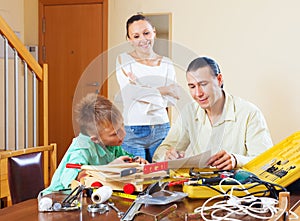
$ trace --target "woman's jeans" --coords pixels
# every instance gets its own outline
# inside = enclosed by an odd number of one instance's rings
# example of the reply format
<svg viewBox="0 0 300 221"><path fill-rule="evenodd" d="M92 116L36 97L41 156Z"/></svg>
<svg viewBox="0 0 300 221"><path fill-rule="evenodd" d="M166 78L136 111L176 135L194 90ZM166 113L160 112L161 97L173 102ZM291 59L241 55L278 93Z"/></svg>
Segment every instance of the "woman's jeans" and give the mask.
<svg viewBox="0 0 300 221"><path fill-rule="evenodd" d="M126 135L124 141L122 145L122 148L128 152L136 156L139 156L145 159L149 162L152 162L152 158L155 151L165 138L170 128L170 124L169 123L165 123L165 124L154 125L132 126L125 126Z"/></svg>

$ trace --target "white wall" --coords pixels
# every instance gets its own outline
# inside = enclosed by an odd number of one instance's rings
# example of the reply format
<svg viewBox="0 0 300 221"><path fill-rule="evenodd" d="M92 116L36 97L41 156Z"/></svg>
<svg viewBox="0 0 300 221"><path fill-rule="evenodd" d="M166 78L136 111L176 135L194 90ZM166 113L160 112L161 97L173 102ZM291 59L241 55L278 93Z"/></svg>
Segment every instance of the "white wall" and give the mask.
<svg viewBox="0 0 300 221"><path fill-rule="evenodd" d="M151 13L166 12L172 12L173 28L172 38L175 46L198 55L206 55L215 58L221 66L225 82L225 89L232 94L242 97L256 104L264 112L275 144L300 129L299 105L300 83L300 62L298 62L300 49L300 30L299 26L300 16L298 12L300 2L296 0L289 0L285 1L275 0L190 0L183 1L179 0L109 0L109 49L126 42L125 37L125 22L133 14L137 12ZM179 65L180 70L177 74L181 84L185 84L184 70L188 63L185 56L176 51L173 55L174 63ZM117 89L115 79L110 77L110 96L113 97Z"/></svg>

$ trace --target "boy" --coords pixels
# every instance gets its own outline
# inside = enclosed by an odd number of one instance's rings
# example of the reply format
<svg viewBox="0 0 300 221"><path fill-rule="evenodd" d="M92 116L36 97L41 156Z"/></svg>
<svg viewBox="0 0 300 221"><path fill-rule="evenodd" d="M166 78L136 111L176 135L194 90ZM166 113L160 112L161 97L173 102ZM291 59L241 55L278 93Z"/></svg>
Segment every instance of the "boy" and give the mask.
<svg viewBox="0 0 300 221"><path fill-rule="evenodd" d="M63 189L70 188L71 181L76 180L80 181L80 179L86 175L84 170L66 168L66 163L72 163L84 165L102 165L116 163L124 163L133 156L122 149L120 145L121 145L126 134L124 129L122 113L106 98L95 94L89 94L77 104L75 111L76 120L80 128L80 134L74 138L72 143L68 149L53 176L50 186L42 192L47 192L58 191ZM138 162L143 163L147 163L147 161L139 157Z"/></svg>

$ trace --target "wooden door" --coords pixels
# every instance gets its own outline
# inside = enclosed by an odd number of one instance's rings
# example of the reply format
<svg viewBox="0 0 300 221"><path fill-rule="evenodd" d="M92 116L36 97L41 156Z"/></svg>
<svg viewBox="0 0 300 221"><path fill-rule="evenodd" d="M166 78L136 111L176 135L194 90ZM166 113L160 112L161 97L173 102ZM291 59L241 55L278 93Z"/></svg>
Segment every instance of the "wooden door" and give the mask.
<svg viewBox="0 0 300 221"><path fill-rule="evenodd" d="M58 151L58 163L62 159L63 155L78 132L73 130L73 100L79 99L79 95L74 96L77 90L78 84L83 78L85 82L79 83L86 86L83 90L81 87L81 96L89 92L96 92L102 84L106 78L106 74L105 69L102 65L87 78L82 77L87 67L93 60L107 49L107 0L101 0L95 1L81 0L40 0L40 21L41 23L39 32L40 44L40 62L48 64L49 94L49 142L57 143ZM103 86L101 93L107 97L106 86Z"/></svg>

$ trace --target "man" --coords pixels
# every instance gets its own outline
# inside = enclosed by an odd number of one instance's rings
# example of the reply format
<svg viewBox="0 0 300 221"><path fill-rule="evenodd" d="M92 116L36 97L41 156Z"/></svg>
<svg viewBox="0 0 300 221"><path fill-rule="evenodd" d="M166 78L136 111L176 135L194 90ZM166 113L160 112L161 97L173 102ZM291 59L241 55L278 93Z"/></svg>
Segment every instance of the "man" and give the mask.
<svg viewBox="0 0 300 221"><path fill-rule="evenodd" d="M155 161L172 160L180 158L189 157L211 150L211 157L207 160L206 164L220 169L232 169L236 167L241 167L249 161L269 148L273 146L269 131L264 117L260 110L253 104L240 98L228 94L223 88L223 78L218 65L213 59L206 57L199 57L191 62L188 67L186 76L191 95L194 101L186 106L183 110L164 141L158 148L155 153L153 159Z"/></svg>

